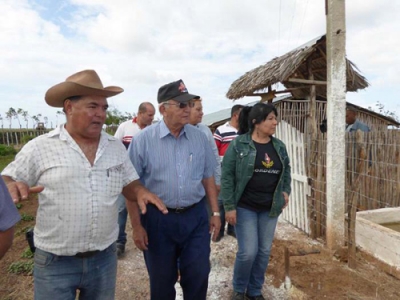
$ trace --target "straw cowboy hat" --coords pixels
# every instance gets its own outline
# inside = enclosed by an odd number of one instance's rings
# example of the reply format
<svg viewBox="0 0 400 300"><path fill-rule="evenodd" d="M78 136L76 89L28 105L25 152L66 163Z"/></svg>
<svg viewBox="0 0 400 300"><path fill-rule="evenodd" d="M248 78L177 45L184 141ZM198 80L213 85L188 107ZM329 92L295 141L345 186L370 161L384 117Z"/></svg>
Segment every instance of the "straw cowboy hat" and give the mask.
<svg viewBox="0 0 400 300"><path fill-rule="evenodd" d="M70 97L77 96L98 96L111 97L123 92L122 88L116 86L112 86L104 87L97 73L93 70L84 70L70 76L63 82L56 85L52 87L46 92L45 96L45 100L48 105L55 107L63 107L64 101Z"/></svg>

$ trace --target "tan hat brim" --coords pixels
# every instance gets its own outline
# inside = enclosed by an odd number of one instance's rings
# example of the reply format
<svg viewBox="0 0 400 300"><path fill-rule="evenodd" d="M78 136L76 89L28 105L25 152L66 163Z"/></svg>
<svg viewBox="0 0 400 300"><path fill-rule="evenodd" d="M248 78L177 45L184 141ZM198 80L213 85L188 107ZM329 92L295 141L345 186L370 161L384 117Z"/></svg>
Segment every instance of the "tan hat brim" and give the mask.
<svg viewBox="0 0 400 300"><path fill-rule="evenodd" d="M124 91L122 88L115 86L109 86L102 89L93 88L86 86L81 85L73 82L63 82L52 87L46 92L45 96L45 100L47 104L53 107L63 107L64 100L70 97L77 96L102 96L108 98L116 95Z"/></svg>

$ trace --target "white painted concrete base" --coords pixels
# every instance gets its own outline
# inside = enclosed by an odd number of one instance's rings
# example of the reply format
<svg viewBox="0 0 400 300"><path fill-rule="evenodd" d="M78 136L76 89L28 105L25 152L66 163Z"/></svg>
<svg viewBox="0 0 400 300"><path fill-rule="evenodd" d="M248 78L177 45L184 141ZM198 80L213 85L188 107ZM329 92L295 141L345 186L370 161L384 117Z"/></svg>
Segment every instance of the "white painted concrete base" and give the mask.
<svg viewBox="0 0 400 300"><path fill-rule="evenodd" d="M357 212L356 225L356 245L366 252L389 265L394 267L398 270L400 270L400 232L381 226L380 224L396 222L400 222L400 207L396 208L386 208L374 210Z"/></svg>

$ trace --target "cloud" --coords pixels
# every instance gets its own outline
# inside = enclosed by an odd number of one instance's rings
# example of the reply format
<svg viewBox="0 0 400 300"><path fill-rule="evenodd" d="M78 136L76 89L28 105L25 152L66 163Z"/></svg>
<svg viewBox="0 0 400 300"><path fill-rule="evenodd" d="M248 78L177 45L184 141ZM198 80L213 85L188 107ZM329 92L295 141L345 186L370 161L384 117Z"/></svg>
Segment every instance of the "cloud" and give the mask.
<svg viewBox="0 0 400 300"><path fill-rule="evenodd" d="M0 4L1 11L6 12L0 20L0 68L0 95L3 105L17 107L26 107L34 113L45 112L55 122L55 110L46 106L42 98L46 90L75 72L87 68L96 69L105 85L119 85L126 89L124 93L109 100L122 111L134 112L142 100L156 103L157 87L182 77L191 92L203 95L205 113L232 106L224 96L231 83L246 72L324 33L326 25L324 1L316 0L297 1L293 0L280 1L250 0L245 2L236 0L205 1L107 0L76 0L66 1L36 0L2 0ZM399 39L395 38L400 25L397 19L400 3L388 0L370 1L353 0L346 2L347 26L347 54L372 84L371 88L356 96L349 94L348 99L357 103L374 101L366 99L386 90L393 95L400 95L398 86L400 62L397 53ZM251 102L254 98L241 100Z"/></svg>

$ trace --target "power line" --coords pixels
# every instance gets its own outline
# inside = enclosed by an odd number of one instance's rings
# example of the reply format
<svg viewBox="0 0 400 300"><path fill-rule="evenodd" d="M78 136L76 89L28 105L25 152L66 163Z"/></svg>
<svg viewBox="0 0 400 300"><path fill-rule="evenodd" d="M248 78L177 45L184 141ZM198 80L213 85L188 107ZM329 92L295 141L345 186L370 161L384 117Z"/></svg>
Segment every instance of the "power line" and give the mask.
<svg viewBox="0 0 400 300"><path fill-rule="evenodd" d="M282 0L280 0L279 9L279 15L278 30L278 53L280 53L280 37L281 21L281 12Z"/></svg>
<svg viewBox="0 0 400 300"><path fill-rule="evenodd" d="M291 22L289 30L288 44L290 43L291 35L291 31L293 23L294 18L296 11L297 1L295 0L294 9L292 16Z"/></svg>
<svg viewBox="0 0 400 300"><path fill-rule="evenodd" d="M301 20L300 32L298 36L297 43L298 45L302 31L303 23L304 25L305 16L307 9L309 0L307 0L303 15L302 22Z"/></svg>

